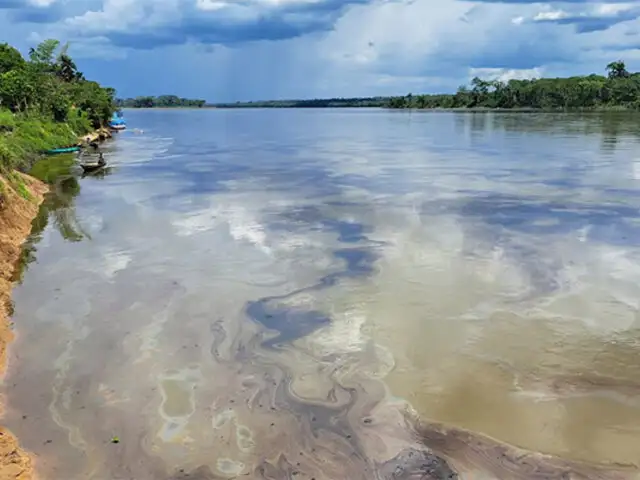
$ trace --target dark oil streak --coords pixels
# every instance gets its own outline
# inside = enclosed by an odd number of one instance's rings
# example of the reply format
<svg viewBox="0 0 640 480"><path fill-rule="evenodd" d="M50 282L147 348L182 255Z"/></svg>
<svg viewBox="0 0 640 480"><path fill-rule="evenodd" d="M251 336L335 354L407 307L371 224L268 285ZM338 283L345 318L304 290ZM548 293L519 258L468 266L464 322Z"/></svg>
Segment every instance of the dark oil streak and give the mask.
<svg viewBox="0 0 640 480"><path fill-rule="evenodd" d="M291 394L292 375L284 365L273 365L285 374L281 382L272 381L277 386L270 403L279 410L289 411L295 415L300 423L306 425L312 437L317 438L321 431L341 439L347 455L358 458L362 466L364 478L405 479L413 478L428 479L454 479L458 476L443 460L427 452L418 450L402 451L398 457L390 460L381 465L377 465L369 459L349 419L349 414L358 402L358 389L344 387L336 383L326 400L335 402L339 392L348 396L348 402L334 406L305 401ZM317 224L336 230L340 242L349 244L366 241L369 246L340 248L333 251L333 256L343 262L343 270L326 275L315 284L285 294L265 297L247 304L245 310L249 318L267 328L278 332L277 336L261 342L261 346L266 349L273 349L308 335L333 321L323 312L279 306L277 302L286 300L303 293L325 289L335 285L343 278L356 278L371 275L375 270L374 265L378 257L370 246L382 243L370 240L364 233L371 229L360 224L321 218L315 218ZM258 467L256 472L263 478L290 478L293 473L285 457L281 456L276 466L267 462ZM252 409L264 401L254 397L252 401ZM302 210L303 214L310 213L317 217L319 212ZM365 405L372 402L363 401Z"/></svg>

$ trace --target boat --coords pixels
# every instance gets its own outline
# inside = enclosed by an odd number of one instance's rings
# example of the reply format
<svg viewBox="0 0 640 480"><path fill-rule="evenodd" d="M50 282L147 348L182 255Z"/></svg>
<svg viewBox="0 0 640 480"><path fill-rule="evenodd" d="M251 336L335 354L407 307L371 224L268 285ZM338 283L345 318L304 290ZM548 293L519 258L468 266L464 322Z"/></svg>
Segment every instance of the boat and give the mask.
<svg viewBox="0 0 640 480"><path fill-rule="evenodd" d="M103 168L106 166L106 163L102 164L101 163L98 163L94 164L80 164L80 165L85 173L94 172Z"/></svg>
<svg viewBox="0 0 640 480"><path fill-rule="evenodd" d="M45 149L44 154L49 155L53 155L65 153L70 153L77 152L81 149L80 148L79 146L72 146L68 147L65 147L57 148L46 150Z"/></svg>
<svg viewBox="0 0 640 480"><path fill-rule="evenodd" d="M98 162L94 163L84 163L80 164L81 168L83 169L84 173L94 172L106 166L107 164L102 155L101 153Z"/></svg>
<svg viewBox="0 0 640 480"><path fill-rule="evenodd" d="M106 166L92 171L83 171L81 178L91 177L94 178L103 178L111 174L113 169L114 168L110 166Z"/></svg>
<svg viewBox="0 0 640 480"><path fill-rule="evenodd" d="M126 129L126 122L123 117L119 115L116 113L114 113L109 123L109 127L113 130L117 131Z"/></svg>

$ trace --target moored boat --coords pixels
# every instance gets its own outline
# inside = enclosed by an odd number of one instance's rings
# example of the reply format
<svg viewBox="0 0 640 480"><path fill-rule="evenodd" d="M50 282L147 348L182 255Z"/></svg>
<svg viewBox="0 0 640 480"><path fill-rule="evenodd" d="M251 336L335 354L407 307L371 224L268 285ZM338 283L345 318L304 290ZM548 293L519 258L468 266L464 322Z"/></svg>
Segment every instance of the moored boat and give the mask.
<svg viewBox="0 0 640 480"><path fill-rule="evenodd" d="M93 172L105 167L107 165L105 164L82 164L80 165L85 173Z"/></svg>
<svg viewBox="0 0 640 480"><path fill-rule="evenodd" d="M70 147L65 147L57 148L46 150L43 153L47 155L52 155L66 153L71 153L76 152L80 150L80 146L68 146Z"/></svg>
<svg viewBox="0 0 640 480"><path fill-rule="evenodd" d="M123 117L122 117L116 113L114 113L109 123L109 127L113 130L122 130L126 129L126 122Z"/></svg>
<svg viewBox="0 0 640 480"><path fill-rule="evenodd" d="M102 153L100 153L98 162L94 163L81 163L80 165L83 170L85 173L92 172L96 171L106 166L107 164Z"/></svg>

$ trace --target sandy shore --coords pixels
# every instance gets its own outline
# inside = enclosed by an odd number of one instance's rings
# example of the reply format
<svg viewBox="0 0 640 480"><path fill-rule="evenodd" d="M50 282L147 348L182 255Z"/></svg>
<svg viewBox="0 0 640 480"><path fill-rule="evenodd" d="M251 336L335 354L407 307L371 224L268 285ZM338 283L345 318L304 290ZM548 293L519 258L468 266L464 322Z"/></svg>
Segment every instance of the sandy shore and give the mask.
<svg viewBox="0 0 640 480"><path fill-rule="evenodd" d="M10 297L12 286L11 280L15 265L20 256L22 245L31 231L31 222L37 214L39 206L47 189L46 184L26 175L22 175L32 198L26 199L16 193L5 179L0 176L1 185L0 190L0 374L4 375L6 368L6 354L7 346L14 336L9 319L12 306ZM9 431L0 426L0 480L24 480L33 478L32 462L28 454L21 449L16 439Z"/></svg>
<svg viewBox="0 0 640 480"><path fill-rule="evenodd" d="M80 144L89 144L95 142L102 142L110 138L113 136L111 132L108 128L101 128L80 138Z"/></svg>

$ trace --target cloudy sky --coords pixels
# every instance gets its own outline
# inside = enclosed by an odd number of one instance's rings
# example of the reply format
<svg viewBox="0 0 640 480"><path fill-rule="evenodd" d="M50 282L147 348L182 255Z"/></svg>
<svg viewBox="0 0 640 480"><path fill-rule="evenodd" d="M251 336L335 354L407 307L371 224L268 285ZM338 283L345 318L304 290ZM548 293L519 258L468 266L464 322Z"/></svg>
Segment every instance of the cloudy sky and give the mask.
<svg viewBox="0 0 640 480"><path fill-rule="evenodd" d="M42 39L51 37L71 42L71 53L87 76L116 88L121 96L168 93L217 101L374 95L453 91L475 75L506 78L600 72L609 61L623 59L630 69L640 68L640 0L623 3L571 0L564 2L538 3L523 0L77 0L0 0L0 41L7 41L24 51Z"/></svg>

